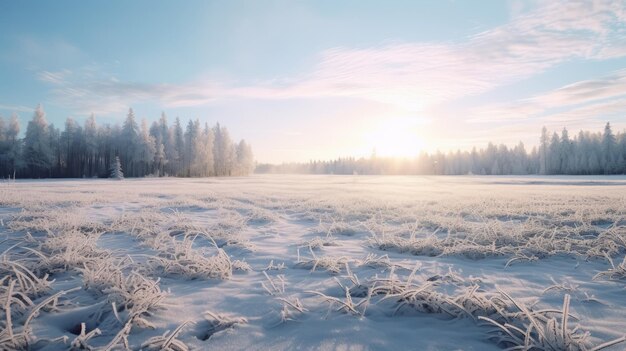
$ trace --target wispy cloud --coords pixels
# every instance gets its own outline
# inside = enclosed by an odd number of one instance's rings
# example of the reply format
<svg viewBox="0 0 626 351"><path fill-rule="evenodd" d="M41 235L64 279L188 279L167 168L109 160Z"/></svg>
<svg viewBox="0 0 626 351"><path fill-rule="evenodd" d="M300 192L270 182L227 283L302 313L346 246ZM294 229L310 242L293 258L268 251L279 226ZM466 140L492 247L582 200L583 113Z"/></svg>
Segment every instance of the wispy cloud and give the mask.
<svg viewBox="0 0 626 351"><path fill-rule="evenodd" d="M626 94L621 97L622 98L590 104L565 111L547 115L543 120L552 125L556 124L561 126L573 124L571 122L588 122L600 120L603 122L615 117L622 117L626 108Z"/></svg>
<svg viewBox="0 0 626 351"><path fill-rule="evenodd" d="M74 45L62 38L54 37L50 37L43 39L25 35L21 35L7 40L7 47L0 51L0 61L5 61L12 65L18 64L30 70L37 71L45 69L57 69L71 65L78 65L89 59L87 54Z"/></svg>
<svg viewBox="0 0 626 351"><path fill-rule="evenodd" d="M268 82L240 85L218 81L206 80L182 84L150 84L127 82L110 77L88 76L79 72L41 72L40 79L52 84L53 95L58 102L72 108L85 111L104 112L119 111L134 103L144 101L156 101L165 106L197 106L231 98L271 99L345 97L366 99L389 104L413 111L465 96L478 95L496 88L534 76L560 63L574 59L600 60L626 56L626 3L621 1L600 0L596 1L564 1L542 2L533 9L516 13L509 23L471 36L460 42L430 43L389 43L380 46L364 48L339 47L322 52L317 65L309 72ZM614 96L624 83L621 75L612 82L587 82L566 87L548 96L537 97L535 101L525 101L518 106L528 113L538 113L552 105L564 104L577 99L592 101L601 96ZM594 84L600 84L601 88L594 88ZM496 108L491 114L500 113Z"/></svg>
<svg viewBox="0 0 626 351"><path fill-rule="evenodd" d="M35 110L33 109L35 108L18 105L2 104L0 104L0 110L4 110L12 112L31 112Z"/></svg>
<svg viewBox="0 0 626 351"><path fill-rule="evenodd" d="M566 105L583 104L597 100L626 95L626 68L615 72L610 75L596 79L582 81L571 84L546 94L530 99L531 102L543 105L548 108Z"/></svg>
<svg viewBox="0 0 626 351"><path fill-rule="evenodd" d="M581 81L525 99L521 99L508 103L489 105L473 109L469 113L469 121L475 123L485 123L521 120L526 120L530 118L540 119L545 122L558 122L596 119L610 117L624 111L624 101L626 101L626 69L615 72L609 75L595 79Z"/></svg>
<svg viewBox="0 0 626 351"><path fill-rule="evenodd" d="M413 102L418 105L433 104L464 96L479 94L500 86L536 75L559 63L576 58L600 60L612 56L625 56L626 52L612 51L610 56L605 49L622 38L621 33L626 24L625 3L612 1L569 2L547 2L530 12L519 15L507 24L478 34L461 43L399 43L373 48L361 49L339 48L325 52L321 63L313 74L286 88L290 94L305 96L353 96L399 104Z"/></svg>
<svg viewBox="0 0 626 351"><path fill-rule="evenodd" d="M55 72L45 71L38 72L37 76L39 80L49 83L58 85L63 84L65 80L72 72L67 69L63 69L65 70Z"/></svg>

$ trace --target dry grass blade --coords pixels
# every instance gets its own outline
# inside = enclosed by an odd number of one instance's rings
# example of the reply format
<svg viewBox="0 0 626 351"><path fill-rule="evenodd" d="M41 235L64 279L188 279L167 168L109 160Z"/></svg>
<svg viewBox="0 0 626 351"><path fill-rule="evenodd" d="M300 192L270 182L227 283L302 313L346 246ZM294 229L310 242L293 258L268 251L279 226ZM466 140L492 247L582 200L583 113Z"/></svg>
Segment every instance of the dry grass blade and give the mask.
<svg viewBox="0 0 626 351"><path fill-rule="evenodd" d="M204 328L200 332L198 338L202 340L207 340L217 333L225 330L233 328L237 325L248 324L248 319L241 317L231 317L221 314L214 313L209 311L205 311L205 317L208 324L205 329L204 325L199 325L200 328Z"/></svg>
<svg viewBox="0 0 626 351"><path fill-rule="evenodd" d="M187 320L177 327L173 332L167 331L162 335L151 338L145 342L141 345L142 349L151 350L176 351L189 351L188 347L181 341L175 338L182 332L184 327L193 322Z"/></svg>

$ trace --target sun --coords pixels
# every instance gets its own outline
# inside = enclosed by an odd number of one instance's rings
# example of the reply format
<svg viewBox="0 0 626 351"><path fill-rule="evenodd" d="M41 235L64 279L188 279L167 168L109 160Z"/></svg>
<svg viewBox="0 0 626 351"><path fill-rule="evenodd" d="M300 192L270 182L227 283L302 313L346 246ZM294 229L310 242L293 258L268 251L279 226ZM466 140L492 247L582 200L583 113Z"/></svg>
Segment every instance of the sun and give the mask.
<svg viewBox="0 0 626 351"><path fill-rule="evenodd" d="M425 147L424 139L421 137L419 120L408 118L398 118L382 122L365 135L366 143L371 149L375 151L377 156L390 157L408 158L417 156Z"/></svg>

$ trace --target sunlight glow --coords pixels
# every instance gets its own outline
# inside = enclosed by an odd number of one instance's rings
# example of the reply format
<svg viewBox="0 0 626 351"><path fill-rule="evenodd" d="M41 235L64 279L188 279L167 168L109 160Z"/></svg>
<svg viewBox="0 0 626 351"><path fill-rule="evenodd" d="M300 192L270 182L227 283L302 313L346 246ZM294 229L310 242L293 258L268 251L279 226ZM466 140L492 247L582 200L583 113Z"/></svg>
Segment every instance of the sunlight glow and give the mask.
<svg viewBox="0 0 626 351"><path fill-rule="evenodd" d="M396 118L398 119L387 120L382 122L371 131L365 134L365 141L371 151L375 151L377 156L409 158L417 156L424 148L426 143L421 133L421 128L424 123L424 119L414 118Z"/></svg>

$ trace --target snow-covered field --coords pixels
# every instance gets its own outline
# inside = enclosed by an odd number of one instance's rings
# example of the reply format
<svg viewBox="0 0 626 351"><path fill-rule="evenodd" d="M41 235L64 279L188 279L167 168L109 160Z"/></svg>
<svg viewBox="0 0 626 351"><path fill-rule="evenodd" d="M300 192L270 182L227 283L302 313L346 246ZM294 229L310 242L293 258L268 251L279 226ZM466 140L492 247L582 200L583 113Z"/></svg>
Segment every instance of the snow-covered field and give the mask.
<svg viewBox="0 0 626 351"><path fill-rule="evenodd" d="M83 349L347 350L497 350L516 346L536 350L588 350L626 335L626 201L626 177L423 177L365 176L253 176L248 178L33 181L0 184L0 349L78 350ZM624 351L626 342L605 348Z"/></svg>

